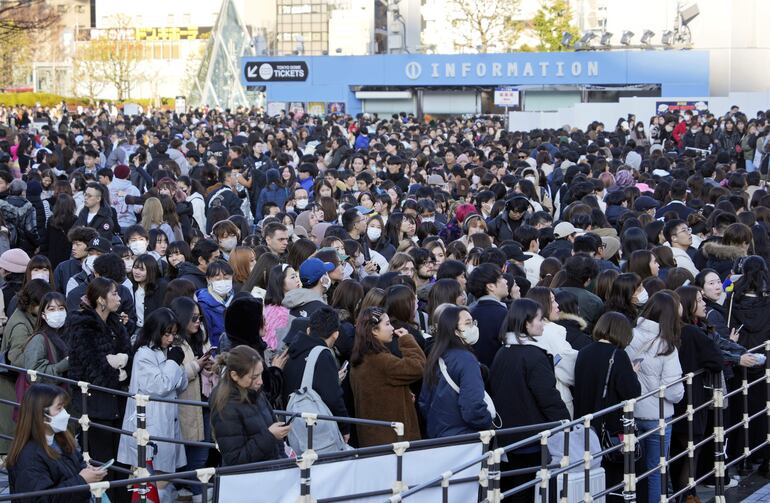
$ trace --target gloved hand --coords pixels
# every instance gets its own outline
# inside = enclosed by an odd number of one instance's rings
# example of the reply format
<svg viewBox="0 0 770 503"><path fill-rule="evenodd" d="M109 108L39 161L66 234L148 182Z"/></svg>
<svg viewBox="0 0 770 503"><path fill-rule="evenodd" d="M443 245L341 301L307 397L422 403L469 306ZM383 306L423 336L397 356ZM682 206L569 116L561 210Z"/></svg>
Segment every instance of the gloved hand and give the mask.
<svg viewBox="0 0 770 503"><path fill-rule="evenodd" d="M167 358L173 361L179 365L181 365L184 359L184 352L181 347L177 346L172 346L174 347L169 348L167 352Z"/></svg>
<svg viewBox="0 0 770 503"><path fill-rule="evenodd" d="M119 369L124 369L128 361L128 355L124 353L120 353L118 354L110 354L106 355L107 360L109 364L112 368Z"/></svg>
<svg viewBox="0 0 770 503"><path fill-rule="evenodd" d="M128 376L126 371L125 370L121 368L119 371L119 382L122 382L126 380Z"/></svg>

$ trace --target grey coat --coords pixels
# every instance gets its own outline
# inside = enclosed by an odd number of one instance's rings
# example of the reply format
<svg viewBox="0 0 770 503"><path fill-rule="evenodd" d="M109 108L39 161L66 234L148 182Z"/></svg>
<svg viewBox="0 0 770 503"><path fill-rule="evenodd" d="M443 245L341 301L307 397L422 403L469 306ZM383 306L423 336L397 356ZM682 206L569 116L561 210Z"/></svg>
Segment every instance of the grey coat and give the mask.
<svg viewBox="0 0 770 503"><path fill-rule="evenodd" d="M24 349L23 355L24 367L30 369L46 374L58 376L63 376L69 368L69 361L66 355L61 355L54 344L49 341L46 341L46 337L41 333L36 333L29 341ZM50 346L50 353L53 358L53 362L49 360L49 350L46 345ZM48 382L41 378L39 382ZM59 384L52 381L51 384Z"/></svg>
<svg viewBox="0 0 770 503"><path fill-rule="evenodd" d="M155 398L176 399L179 393L185 389L188 383L184 368L173 361L166 358L165 352L159 349L154 350L145 345L137 350L133 361L129 393L149 395ZM173 404L150 401L146 408L146 424L150 436L154 436L178 439L182 438L177 404ZM156 442L158 450L153 460L153 466L156 471L173 472L186 464L184 445ZM117 459L121 463L137 466L137 444L135 438L121 435ZM122 427L123 430L136 431L136 401L130 397L127 401Z"/></svg>

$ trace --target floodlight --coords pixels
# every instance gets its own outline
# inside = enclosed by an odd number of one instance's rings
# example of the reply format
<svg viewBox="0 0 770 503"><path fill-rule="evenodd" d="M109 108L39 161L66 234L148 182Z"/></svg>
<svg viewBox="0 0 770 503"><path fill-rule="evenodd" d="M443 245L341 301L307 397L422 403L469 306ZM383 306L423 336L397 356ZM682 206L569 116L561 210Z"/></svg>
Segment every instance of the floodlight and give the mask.
<svg viewBox="0 0 770 503"><path fill-rule="evenodd" d="M631 39L634 37L635 33L629 30L625 30L627 31L623 31L620 43L627 46L631 44Z"/></svg>
<svg viewBox="0 0 770 503"><path fill-rule="evenodd" d="M575 45L575 48L580 49L584 49L589 47L592 40L597 37L596 33L589 31L585 32Z"/></svg>
<svg viewBox="0 0 770 503"><path fill-rule="evenodd" d="M661 42L664 46L671 46L673 43L674 39L674 35L673 31L669 30L666 30L662 33Z"/></svg>
<svg viewBox="0 0 770 503"><path fill-rule="evenodd" d="M600 43L603 46L610 46L611 44L611 39L613 35L611 32L603 32L601 36Z"/></svg>
<svg viewBox="0 0 770 503"><path fill-rule="evenodd" d="M655 35L654 31L649 30L645 30L641 38L641 44L644 45L650 45L651 40Z"/></svg>
<svg viewBox="0 0 770 503"><path fill-rule="evenodd" d="M699 9L696 3L691 6L681 9L679 13L681 17L681 21L683 25L687 25L695 18L700 14Z"/></svg>
<svg viewBox="0 0 770 503"><path fill-rule="evenodd" d="M570 47L572 44L574 38L572 34L568 32L564 32L562 37L561 44L562 46L566 47Z"/></svg>

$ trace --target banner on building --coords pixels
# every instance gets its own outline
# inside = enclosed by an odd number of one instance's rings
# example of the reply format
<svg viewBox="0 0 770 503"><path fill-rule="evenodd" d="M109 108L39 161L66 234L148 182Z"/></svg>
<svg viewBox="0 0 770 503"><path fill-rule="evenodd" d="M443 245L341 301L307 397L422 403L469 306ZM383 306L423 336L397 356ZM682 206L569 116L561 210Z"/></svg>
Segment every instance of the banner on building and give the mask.
<svg viewBox="0 0 770 503"><path fill-rule="evenodd" d="M299 82L306 81L308 77L308 66L306 62L302 61L255 61L244 64L244 76L247 83L276 82Z"/></svg>
<svg viewBox="0 0 770 503"><path fill-rule="evenodd" d="M286 111L287 107L287 102L268 102L266 110L267 114L272 117L278 115L283 111Z"/></svg>
<svg viewBox="0 0 770 503"><path fill-rule="evenodd" d="M346 109L346 104L343 102L329 102L326 106L326 114L344 114Z"/></svg>
<svg viewBox="0 0 770 503"><path fill-rule="evenodd" d="M308 102L307 107L307 114L314 116L322 116L326 114L326 102Z"/></svg>
<svg viewBox="0 0 770 503"><path fill-rule="evenodd" d="M708 108L708 101L656 101L656 111L657 115L662 115L670 113L683 113L686 111L693 111L696 115L709 109Z"/></svg>

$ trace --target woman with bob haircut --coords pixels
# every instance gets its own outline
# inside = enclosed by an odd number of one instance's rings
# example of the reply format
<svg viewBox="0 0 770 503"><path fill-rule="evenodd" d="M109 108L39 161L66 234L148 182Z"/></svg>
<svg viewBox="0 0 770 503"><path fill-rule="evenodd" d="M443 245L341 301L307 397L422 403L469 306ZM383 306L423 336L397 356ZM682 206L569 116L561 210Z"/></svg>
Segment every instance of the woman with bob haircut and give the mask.
<svg viewBox="0 0 770 503"><path fill-rule="evenodd" d="M537 343L544 329L543 310L539 303L531 299L519 299L512 302L501 331L504 344L496 354L490 369L489 381L492 398L502 419L502 429L570 419L570 413L558 390L553 357ZM508 471L538 465L540 461L540 446L534 444L509 453L508 461L502 463L501 470ZM516 487L532 479L531 473L502 478L500 487L503 491ZM535 489L531 488L513 496L511 501L528 503L533 500ZM527 434L503 436L500 441L505 445L526 438Z"/></svg>
<svg viewBox="0 0 770 503"><path fill-rule="evenodd" d="M617 276L611 287L609 295L605 305L607 312L612 311L625 315L630 323L635 324L639 308L643 307L645 302L647 293L642 284L640 276L635 273L624 273Z"/></svg>
<svg viewBox="0 0 770 503"><path fill-rule="evenodd" d="M579 350L575 370L576 377L573 392L575 411L575 417L580 417L636 397L641 394L641 386L637 377L638 365L634 366L625 350L633 338L631 323L625 314L609 311L600 316L593 330L593 342ZM617 410L592 421L592 426L598 435L602 435L602 429L610 437L620 442L618 435L623 432L622 419L622 410ZM607 477L607 487L613 486L623 479L623 464L608 461L605 457L601 462Z"/></svg>
<svg viewBox="0 0 770 503"><path fill-rule="evenodd" d="M420 429L412 393L409 386L421 379L426 360L425 355L411 335L403 328L395 329L391 323L388 315L382 308L367 308L358 318L356 325L356 332L351 359L351 384L357 417L375 420L399 421L405 424L403 440L420 440ZM360 447L392 443L398 440L393 430L389 429L358 425L357 430ZM386 347L392 342L396 338L401 357L393 355Z"/></svg>
<svg viewBox="0 0 770 503"><path fill-rule="evenodd" d="M33 384L25 395L21 405L20 414L15 433L5 464L9 472L10 491L12 494L51 489L59 489L98 482L104 478L107 471L87 464L78 449L73 435L68 429L70 416L65 407L71 402L67 392L58 387L46 384ZM87 503L91 501L91 495L88 489L58 496L44 497L39 501L54 501L64 503Z"/></svg>

